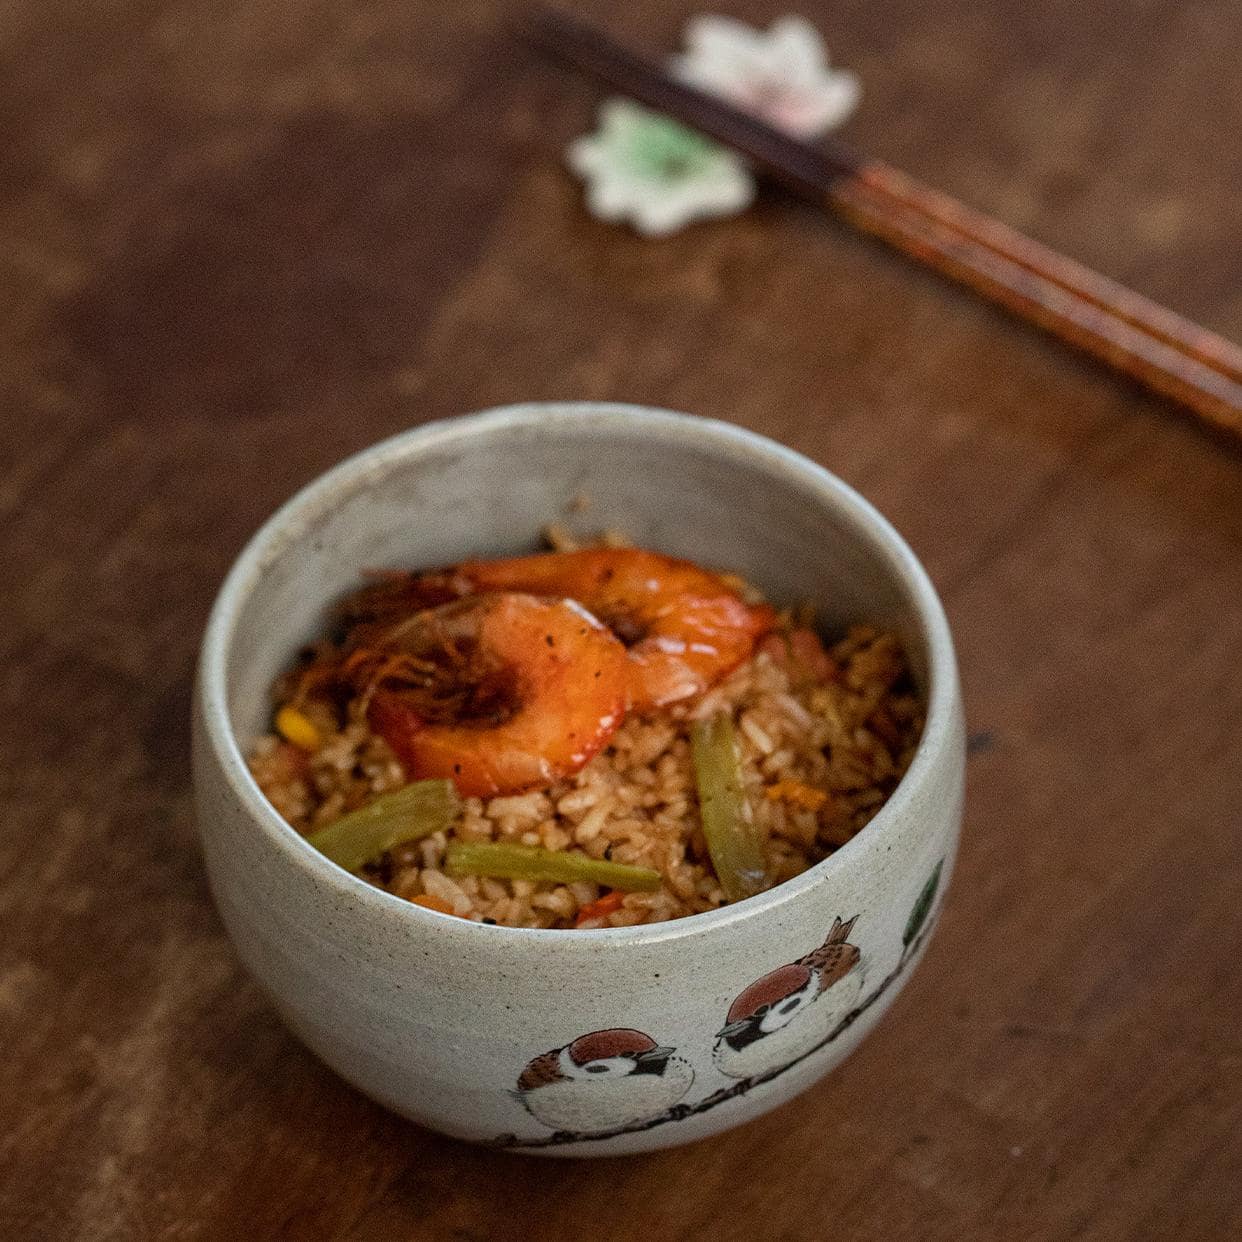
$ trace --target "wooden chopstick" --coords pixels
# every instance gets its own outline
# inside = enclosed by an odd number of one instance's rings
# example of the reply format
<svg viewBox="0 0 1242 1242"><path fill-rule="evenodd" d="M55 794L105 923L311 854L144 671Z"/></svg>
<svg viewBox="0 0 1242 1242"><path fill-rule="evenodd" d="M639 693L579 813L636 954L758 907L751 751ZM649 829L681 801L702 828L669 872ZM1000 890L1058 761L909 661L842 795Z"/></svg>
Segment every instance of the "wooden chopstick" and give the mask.
<svg viewBox="0 0 1242 1242"><path fill-rule="evenodd" d="M530 32L538 43L619 90L742 153L760 174L805 198L828 205L858 227L1182 405L1216 429L1242 440L1242 348L1045 246L878 161L864 158L836 140L811 146L718 99L672 78L653 62L613 40L606 33L558 10L538 9L531 18Z"/></svg>
<svg viewBox="0 0 1242 1242"><path fill-rule="evenodd" d="M1194 354L1232 379L1242 382L1242 349L1180 315L1028 237L1000 221L972 209L949 196L924 185L890 165L874 159L863 165L859 175L866 183L969 238L1072 291L1097 305L1111 307L1123 318L1183 352Z"/></svg>

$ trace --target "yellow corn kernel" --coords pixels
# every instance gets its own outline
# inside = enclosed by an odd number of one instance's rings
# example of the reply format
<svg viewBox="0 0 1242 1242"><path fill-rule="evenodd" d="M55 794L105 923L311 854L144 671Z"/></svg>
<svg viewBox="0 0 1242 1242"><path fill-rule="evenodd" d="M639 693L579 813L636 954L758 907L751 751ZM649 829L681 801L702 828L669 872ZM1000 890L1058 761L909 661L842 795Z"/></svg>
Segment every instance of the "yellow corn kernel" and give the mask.
<svg viewBox="0 0 1242 1242"><path fill-rule="evenodd" d="M768 799L785 801L799 807L813 812L819 810L827 800L828 796L826 792L795 780L782 780L766 787L765 792Z"/></svg>
<svg viewBox="0 0 1242 1242"><path fill-rule="evenodd" d="M304 713L291 706L284 706L277 711L275 718L275 726L278 733L286 740L300 749L310 752L316 751L321 744L320 732Z"/></svg>

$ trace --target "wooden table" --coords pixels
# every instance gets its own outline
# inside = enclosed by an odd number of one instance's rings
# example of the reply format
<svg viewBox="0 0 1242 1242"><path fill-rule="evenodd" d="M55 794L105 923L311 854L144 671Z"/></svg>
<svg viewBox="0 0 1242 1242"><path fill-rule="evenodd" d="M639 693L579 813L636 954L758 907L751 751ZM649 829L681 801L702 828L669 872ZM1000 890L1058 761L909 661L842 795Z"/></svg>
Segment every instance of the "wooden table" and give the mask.
<svg viewBox="0 0 1242 1242"><path fill-rule="evenodd" d="M560 152L588 123L596 93L513 45L502 4L10 0L1 7L0 144L0 560L5 568L1 632L0 1237L13 1238L857 1239L1222 1239L1242 1235L1242 764L1242 458L1091 365L807 209L770 197L747 216L653 243L588 218ZM625 398L725 418L777 437L833 468L886 510L928 564L956 627L972 731L969 807L960 867L932 952L881 1028L841 1071L777 1114L692 1149L600 1163L551 1163L469 1149L396 1120L340 1082L298 1046L236 964L206 893L187 797L188 686L199 632L218 582L248 534L291 491L349 451L428 418L531 397ZM804 3L867 89L848 134L860 144L1236 338L1242 335L1240 12L1234 0L1037 0L1021 5ZM671 46L693 3L580 6L651 46ZM765 22L785 6L758 1L719 6Z"/></svg>

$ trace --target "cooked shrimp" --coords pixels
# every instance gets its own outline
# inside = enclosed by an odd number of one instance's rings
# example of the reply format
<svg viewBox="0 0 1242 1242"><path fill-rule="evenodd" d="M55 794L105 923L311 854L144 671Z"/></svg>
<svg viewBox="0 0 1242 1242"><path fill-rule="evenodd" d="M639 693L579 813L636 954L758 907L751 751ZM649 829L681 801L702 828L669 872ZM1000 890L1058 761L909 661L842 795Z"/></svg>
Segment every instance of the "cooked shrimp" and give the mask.
<svg viewBox="0 0 1242 1242"><path fill-rule="evenodd" d="M474 596L415 614L385 628L375 625L362 627L341 670L357 689L370 695L367 719L397 755L411 778L441 777L453 780L463 795L488 797L544 786L579 769L599 751L621 722L625 711L626 661L624 647L608 629L575 602L508 593Z"/></svg>
<svg viewBox="0 0 1242 1242"><path fill-rule="evenodd" d="M691 563L642 549L597 548L571 552L538 554L514 558L467 561L438 573L411 576L406 582L407 598L435 599L481 591L521 591L576 600L607 624L628 647L628 702L633 711L648 711L700 693L749 657L757 639L773 627L776 613L767 605L749 606L718 576ZM394 600L401 588L391 580L385 584L385 597Z"/></svg>

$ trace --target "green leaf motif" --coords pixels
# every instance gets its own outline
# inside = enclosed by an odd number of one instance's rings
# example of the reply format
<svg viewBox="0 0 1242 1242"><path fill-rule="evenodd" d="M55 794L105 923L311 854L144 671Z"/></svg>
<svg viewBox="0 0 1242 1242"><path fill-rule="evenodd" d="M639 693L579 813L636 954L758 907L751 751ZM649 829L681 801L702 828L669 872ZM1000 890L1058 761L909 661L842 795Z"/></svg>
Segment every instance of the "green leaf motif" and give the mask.
<svg viewBox="0 0 1242 1242"><path fill-rule="evenodd" d="M636 173L659 182L674 183L701 175L710 169L720 158L723 151L698 133L661 114L644 111L632 121L625 132L624 155Z"/></svg>
<svg viewBox="0 0 1242 1242"><path fill-rule="evenodd" d="M908 947L922 928L930 911L938 889L944 860L938 862L915 902L902 938L903 947Z"/></svg>

